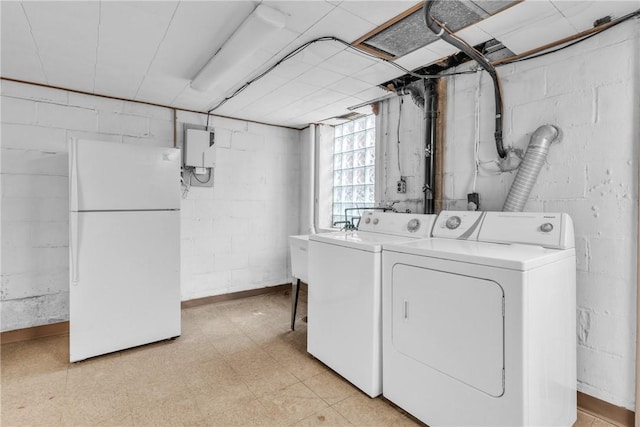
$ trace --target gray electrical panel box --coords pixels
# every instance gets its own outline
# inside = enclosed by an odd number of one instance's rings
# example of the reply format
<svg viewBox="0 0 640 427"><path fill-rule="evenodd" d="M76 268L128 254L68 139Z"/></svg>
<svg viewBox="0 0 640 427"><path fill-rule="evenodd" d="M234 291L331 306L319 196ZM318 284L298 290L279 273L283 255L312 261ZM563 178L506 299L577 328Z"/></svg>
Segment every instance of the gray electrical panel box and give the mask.
<svg viewBox="0 0 640 427"><path fill-rule="evenodd" d="M203 168L211 168L215 166L215 161L214 132L205 130L191 129L186 130L184 149L185 154L184 161L184 166Z"/></svg>

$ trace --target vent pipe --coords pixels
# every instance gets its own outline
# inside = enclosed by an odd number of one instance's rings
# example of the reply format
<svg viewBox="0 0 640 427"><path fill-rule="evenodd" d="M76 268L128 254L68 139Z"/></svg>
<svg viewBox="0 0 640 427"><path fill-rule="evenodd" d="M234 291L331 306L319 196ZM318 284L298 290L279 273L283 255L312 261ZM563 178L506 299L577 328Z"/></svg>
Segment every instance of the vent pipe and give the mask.
<svg viewBox="0 0 640 427"><path fill-rule="evenodd" d="M555 141L559 135L559 130L555 126L549 125L542 125L532 135L523 160L508 194L507 198L503 207L503 211L510 212L522 212L530 193L536 181L540 171L546 159L551 143Z"/></svg>
<svg viewBox="0 0 640 427"><path fill-rule="evenodd" d="M505 158L507 153L503 146L502 125L502 96L498 77L494 66L479 52L466 42L453 34L447 29L445 25L438 22L430 15L430 11L433 6L438 0L425 0L423 8L425 21L428 28L440 38L459 49L475 61L488 72L491 77L494 84L495 110L495 137L496 149L500 158Z"/></svg>

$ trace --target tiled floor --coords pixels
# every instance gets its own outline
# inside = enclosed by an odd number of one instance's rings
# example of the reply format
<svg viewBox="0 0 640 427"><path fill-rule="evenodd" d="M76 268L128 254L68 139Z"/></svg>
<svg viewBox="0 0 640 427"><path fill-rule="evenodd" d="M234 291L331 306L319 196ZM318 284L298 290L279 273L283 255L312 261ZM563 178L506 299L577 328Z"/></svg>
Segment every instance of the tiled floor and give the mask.
<svg viewBox="0 0 640 427"><path fill-rule="evenodd" d="M1 425L94 426L166 425L171 426L316 426L415 426L420 424L382 398L370 399L306 353L306 324L298 320L296 332L289 331L290 298L282 292L183 310L182 336L176 340L154 344L73 364L68 364L68 335L1 345ZM605 427L611 425L580 412L576 427ZM299 308L299 319L307 313L303 300Z"/></svg>

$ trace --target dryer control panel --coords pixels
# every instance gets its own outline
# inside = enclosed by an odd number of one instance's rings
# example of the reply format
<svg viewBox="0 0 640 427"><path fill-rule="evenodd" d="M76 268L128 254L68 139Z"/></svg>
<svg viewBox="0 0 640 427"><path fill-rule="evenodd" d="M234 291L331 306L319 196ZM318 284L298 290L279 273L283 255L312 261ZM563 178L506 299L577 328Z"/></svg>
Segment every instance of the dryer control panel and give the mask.
<svg viewBox="0 0 640 427"><path fill-rule="evenodd" d="M358 226L358 231L372 232L399 235L404 235L414 237L426 238L430 237L433 224L436 218L435 215L400 213L373 211L364 211Z"/></svg>
<svg viewBox="0 0 640 427"><path fill-rule="evenodd" d="M569 215L565 213L527 212L489 212L467 211L442 211L436 220L433 230L433 237L511 244L524 244L535 245L555 249L569 249L575 246L574 230L572 221Z"/></svg>
<svg viewBox="0 0 640 427"><path fill-rule="evenodd" d="M486 212L478 237L479 241L502 243L515 243L536 245L556 249L569 249L575 246L573 223L569 215L565 213L527 212Z"/></svg>

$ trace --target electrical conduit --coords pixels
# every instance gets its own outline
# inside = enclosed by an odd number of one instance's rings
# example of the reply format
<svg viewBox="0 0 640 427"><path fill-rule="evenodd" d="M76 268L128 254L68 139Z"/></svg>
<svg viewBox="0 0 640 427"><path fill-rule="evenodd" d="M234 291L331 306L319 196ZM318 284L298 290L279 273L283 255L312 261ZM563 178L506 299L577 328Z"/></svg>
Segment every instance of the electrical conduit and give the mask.
<svg viewBox="0 0 640 427"><path fill-rule="evenodd" d="M530 193L536 181L540 171L546 159L551 143L555 141L559 135L559 131L555 126L549 125L542 125L532 135L523 160L520 166L503 207L503 211L508 212L522 212Z"/></svg>
<svg viewBox="0 0 640 427"><path fill-rule="evenodd" d="M508 155L503 145L502 128L502 98L500 86L497 74L493 65L479 52L463 40L453 34L447 29L445 25L438 22L430 15L430 11L433 6L438 0L425 0L423 8L425 22L428 28L440 38L459 49L475 61L488 72L491 77L494 84L495 110L495 135L496 149L499 156L503 159Z"/></svg>

